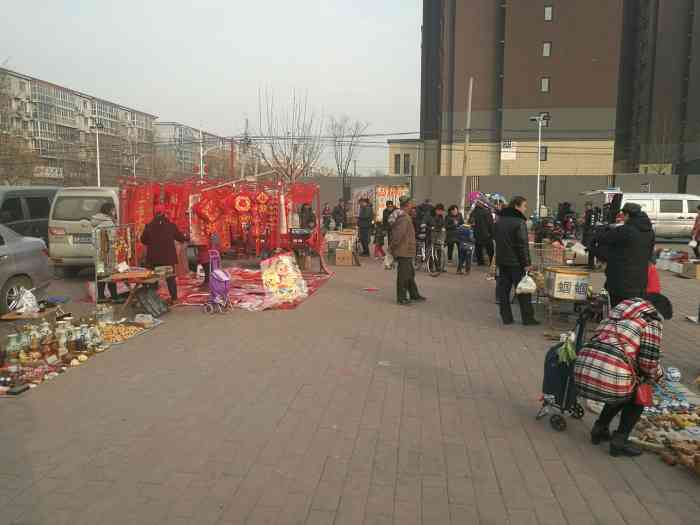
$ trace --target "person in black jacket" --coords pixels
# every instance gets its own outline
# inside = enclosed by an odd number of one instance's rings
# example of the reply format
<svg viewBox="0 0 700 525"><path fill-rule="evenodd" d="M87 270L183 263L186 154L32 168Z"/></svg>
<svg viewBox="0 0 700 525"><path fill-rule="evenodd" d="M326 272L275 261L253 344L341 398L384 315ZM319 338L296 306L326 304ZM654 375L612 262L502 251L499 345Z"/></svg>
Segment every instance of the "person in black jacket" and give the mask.
<svg viewBox="0 0 700 525"><path fill-rule="evenodd" d="M448 212L446 220L446 229L447 257L450 262L453 258L453 250L456 245L458 254L460 243L457 234L457 228L465 223L464 222L462 215L459 211L459 209L456 205L452 205L448 208Z"/></svg>
<svg viewBox="0 0 700 525"><path fill-rule="evenodd" d="M357 223L358 225L359 236L363 251L362 256L370 256L369 246L370 236L370 232L373 222L373 209L368 199L363 198L359 202L360 207L359 210Z"/></svg>
<svg viewBox="0 0 700 525"><path fill-rule="evenodd" d="M483 255L485 250L489 258L488 265L491 264L494 254L494 248L493 244L494 234L494 220L491 211L486 203L478 200L470 216L470 223L473 227L476 244L475 251L478 266L484 266Z"/></svg>
<svg viewBox="0 0 700 525"><path fill-rule="evenodd" d="M513 198L507 208L503 209L499 220L495 226L496 258L499 274L497 285L497 294L501 317L505 325L513 324L510 296L512 288L517 285L531 267L526 221L527 201L524 197L517 196ZM531 301L531 294L517 294L520 307L523 325L535 325L539 324L534 317L534 311Z"/></svg>
<svg viewBox="0 0 700 525"><path fill-rule="evenodd" d="M384 230L388 240L389 245L391 242L391 234L392 228L389 222L389 218L396 208L395 207L393 201L386 201L385 208L382 213L382 226Z"/></svg>
<svg viewBox="0 0 700 525"><path fill-rule="evenodd" d="M343 199L339 199L338 203L332 211L332 215L335 225L335 230L337 231L342 230L347 223L347 214L345 202Z"/></svg>
<svg viewBox="0 0 700 525"><path fill-rule="evenodd" d="M607 262L605 287L609 291L612 309L623 300L638 297L643 297L647 287L648 265L653 253L655 236L650 219L637 203L626 203L621 211L624 215L625 221L623 225L611 228L598 239L598 243L606 254Z"/></svg>

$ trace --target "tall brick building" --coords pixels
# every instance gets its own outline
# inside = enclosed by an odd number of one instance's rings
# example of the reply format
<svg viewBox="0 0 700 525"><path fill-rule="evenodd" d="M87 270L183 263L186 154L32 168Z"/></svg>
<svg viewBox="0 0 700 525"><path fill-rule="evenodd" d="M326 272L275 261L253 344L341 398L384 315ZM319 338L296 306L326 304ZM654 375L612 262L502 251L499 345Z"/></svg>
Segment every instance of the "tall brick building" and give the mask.
<svg viewBox="0 0 700 525"><path fill-rule="evenodd" d="M537 168L537 128L529 117L546 113L552 118L543 130L542 170L544 175L609 175L635 172L700 174L700 0L426 0L423 7L420 151L412 158L418 174L462 175L469 76L474 78L471 143L468 168L470 175L534 175ZM416 142L410 144L390 143L390 162L407 147L416 152Z"/></svg>

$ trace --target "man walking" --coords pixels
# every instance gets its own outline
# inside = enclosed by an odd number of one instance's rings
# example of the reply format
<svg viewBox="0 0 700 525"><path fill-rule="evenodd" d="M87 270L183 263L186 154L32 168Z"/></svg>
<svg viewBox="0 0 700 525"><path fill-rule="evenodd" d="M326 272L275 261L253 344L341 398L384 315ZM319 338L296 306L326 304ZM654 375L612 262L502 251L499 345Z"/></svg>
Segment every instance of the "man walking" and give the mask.
<svg viewBox="0 0 700 525"><path fill-rule="evenodd" d="M364 256L370 256L369 246L370 236L370 230L372 226L373 218L373 209L368 199L362 198L359 202L358 225L360 243L361 243L363 251L361 255Z"/></svg>
<svg viewBox="0 0 700 525"><path fill-rule="evenodd" d="M392 216L393 222L390 246L391 252L398 264L397 279L397 302L401 305L410 305L412 301L425 301L426 299L420 295L415 282L415 270L413 264L413 259L416 254L416 242L415 231L410 213L413 207L413 202L409 196L403 196L399 199L400 209L395 211Z"/></svg>
<svg viewBox="0 0 700 525"><path fill-rule="evenodd" d="M338 231L342 230L344 226L347 222L347 216L346 211L345 204L343 199L339 199L338 204L334 208L332 212L333 219L335 224L335 230Z"/></svg>
<svg viewBox="0 0 700 525"><path fill-rule="evenodd" d="M516 287L531 266L528 242L528 235L526 223L527 201L524 197L517 196L512 199L508 207L503 210L499 221L495 224L496 262L499 272L497 284L497 296L502 320L505 325L513 324L510 296L512 288ZM532 294L518 294L522 323L526 325L539 325L534 316L534 310L531 302Z"/></svg>
<svg viewBox="0 0 700 525"><path fill-rule="evenodd" d="M488 263L490 267L494 254L494 220L491 211L486 203L482 200L478 200L470 217L470 224L472 225L476 243L475 250L478 265L483 267L484 263L483 257L485 251L489 258Z"/></svg>
<svg viewBox="0 0 700 525"><path fill-rule="evenodd" d="M648 273L648 266L652 256L655 238L651 222L647 215L642 210L639 204L633 203L626 203L621 211L624 216L624 225L613 228L601 236L598 242L607 258L606 275L606 282L605 287L609 291L612 309L623 300L644 296L647 287Z"/></svg>

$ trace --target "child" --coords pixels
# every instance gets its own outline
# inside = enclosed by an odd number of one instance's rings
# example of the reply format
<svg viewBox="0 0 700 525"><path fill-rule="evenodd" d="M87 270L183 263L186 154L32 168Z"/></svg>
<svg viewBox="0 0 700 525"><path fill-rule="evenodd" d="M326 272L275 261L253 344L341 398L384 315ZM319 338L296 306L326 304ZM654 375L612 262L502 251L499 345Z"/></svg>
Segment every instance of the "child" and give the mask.
<svg viewBox="0 0 700 525"><path fill-rule="evenodd" d="M474 236L471 227L467 224L461 224L456 229L456 238L459 247L457 275L469 274L471 269L471 263L474 251Z"/></svg>
<svg viewBox="0 0 700 525"><path fill-rule="evenodd" d="M386 254L383 248L385 241L385 230L382 224L375 225L374 242L374 257L379 260L384 258Z"/></svg>

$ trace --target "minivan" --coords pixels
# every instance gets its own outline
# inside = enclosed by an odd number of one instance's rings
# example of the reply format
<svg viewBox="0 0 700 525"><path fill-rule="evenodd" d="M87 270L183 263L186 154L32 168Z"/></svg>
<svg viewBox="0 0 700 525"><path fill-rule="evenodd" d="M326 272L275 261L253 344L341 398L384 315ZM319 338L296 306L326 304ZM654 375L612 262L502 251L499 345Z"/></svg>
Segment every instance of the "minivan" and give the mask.
<svg viewBox="0 0 700 525"><path fill-rule="evenodd" d="M649 216L657 237L668 238L690 238L700 203L700 196L691 194L665 193L626 193L617 188L612 188L605 190L596 190L582 193L587 196L603 196L606 203L612 202L616 196L620 196L619 209L626 203L630 202L639 204L644 212Z"/></svg>
<svg viewBox="0 0 700 525"><path fill-rule="evenodd" d="M119 209L118 189L102 187L77 187L61 189L56 195L51 210L49 222L49 255L55 267L62 269L65 274L76 273L82 269L94 265L93 228L91 221L92 217L100 212L103 205L109 202L113 203L118 213Z"/></svg>
<svg viewBox="0 0 700 525"><path fill-rule="evenodd" d="M646 212L655 228L656 236L666 238L690 238L700 203L700 196L689 194L661 193L623 193L622 205L629 202L638 203L644 212Z"/></svg>
<svg viewBox="0 0 700 525"><path fill-rule="evenodd" d="M0 223L22 236L41 238L46 244L48 241L48 226L50 209L55 195L60 188L45 186L0 186Z"/></svg>

